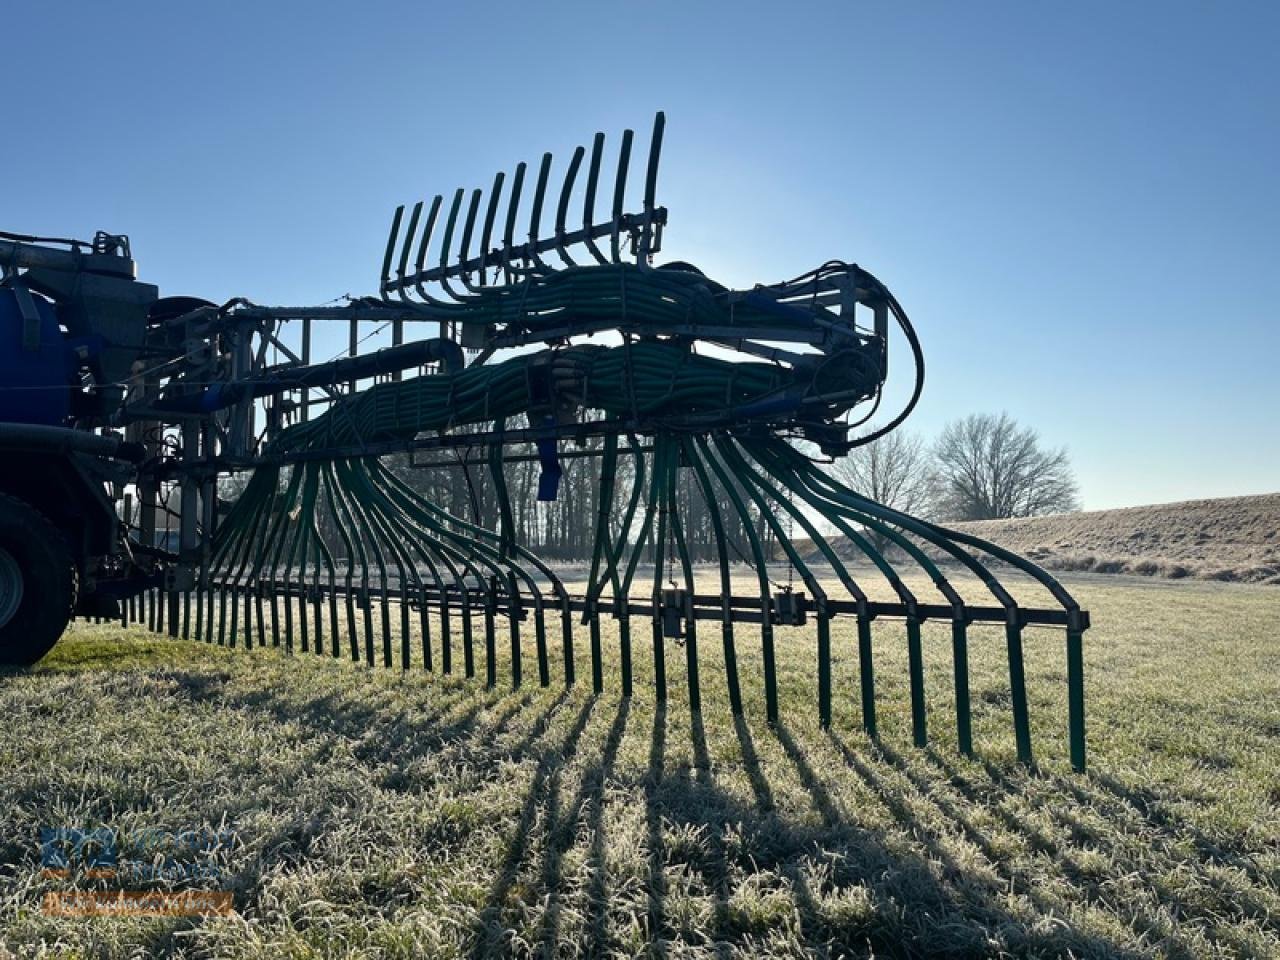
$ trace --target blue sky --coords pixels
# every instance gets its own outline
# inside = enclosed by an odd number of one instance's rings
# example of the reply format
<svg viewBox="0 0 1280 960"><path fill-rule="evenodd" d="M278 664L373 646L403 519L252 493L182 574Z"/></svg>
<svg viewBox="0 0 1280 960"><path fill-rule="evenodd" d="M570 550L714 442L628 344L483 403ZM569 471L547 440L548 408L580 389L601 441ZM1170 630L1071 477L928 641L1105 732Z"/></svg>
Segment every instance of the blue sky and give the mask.
<svg viewBox="0 0 1280 960"><path fill-rule="evenodd" d="M551 148L560 157L601 129L613 139L627 125L645 137L656 108L669 116L659 199L672 210L666 257L688 259L733 286L784 279L834 257L857 261L889 284L915 320L930 368L924 399L908 427L929 436L956 414L1005 410L1071 451L1087 508L1280 490L1280 68L1280 4L697 4L226 3L97 3L23 4L5 12L6 147L0 169L0 230L86 236L99 229L130 233L142 276L169 293L299 304L374 292L389 215L396 204L460 186L486 186L494 171Z"/></svg>

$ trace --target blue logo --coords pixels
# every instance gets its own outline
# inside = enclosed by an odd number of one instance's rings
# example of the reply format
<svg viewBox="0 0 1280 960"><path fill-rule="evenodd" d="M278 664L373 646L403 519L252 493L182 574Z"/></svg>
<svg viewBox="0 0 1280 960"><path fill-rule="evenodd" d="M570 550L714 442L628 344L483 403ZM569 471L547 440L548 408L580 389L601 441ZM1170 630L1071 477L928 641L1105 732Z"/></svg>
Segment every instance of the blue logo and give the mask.
<svg viewBox="0 0 1280 960"><path fill-rule="evenodd" d="M217 855L235 847L237 839L235 831L204 828L174 831L157 828L143 828L125 831L104 827L89 830L72 827L40 827L40 853L43 872L49 876L69 877L77 869L90 878L114 877L128 881L165 881L169 883L201 883L220 880L222 873Z"/></svg>

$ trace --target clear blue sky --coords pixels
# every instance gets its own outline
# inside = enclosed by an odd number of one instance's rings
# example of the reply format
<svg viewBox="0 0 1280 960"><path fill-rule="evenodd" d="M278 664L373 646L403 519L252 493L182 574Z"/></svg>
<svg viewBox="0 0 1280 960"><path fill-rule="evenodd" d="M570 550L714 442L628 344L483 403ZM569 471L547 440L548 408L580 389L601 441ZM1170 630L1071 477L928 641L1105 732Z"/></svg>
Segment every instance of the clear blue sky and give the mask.
<svg viewBox="0 0 1280 960"><path fill-rule="evenodd" d="M392 207L458 185L485 186L495 170L632 126L645 135L655 108L669 115L659 199L673 211L666 256L689 259L730 285L785 279L834 256L859 262L894 288L922 334L930 371L924 399L909 427L928 435L959 413L1006 410L1071 450L1087 508L1280 490L1280 4L749 4L637 4L185 3L124 1L18 5L4 11L5 143L0 169L0 229L84 236L98 229L130 233L142 275L168 293L298 304L373 292Z"/></svg>

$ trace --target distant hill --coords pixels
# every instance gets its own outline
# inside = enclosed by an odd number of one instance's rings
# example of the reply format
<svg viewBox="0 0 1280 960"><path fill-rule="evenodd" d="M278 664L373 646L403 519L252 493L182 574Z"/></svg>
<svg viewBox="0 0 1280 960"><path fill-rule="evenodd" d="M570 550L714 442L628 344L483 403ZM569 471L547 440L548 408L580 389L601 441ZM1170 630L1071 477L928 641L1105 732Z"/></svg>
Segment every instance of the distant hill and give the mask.
<svg viewBox="0 0 1280 960"><path fill-rule="evenodd" d="M951 524L956 528L1009 548L1050 569L1136 574L1173 578L1191 577L1227 581L1280 584L1280 493L1254 496L1198 500L1111 510L1082 512L1033 518Z"/></svg>

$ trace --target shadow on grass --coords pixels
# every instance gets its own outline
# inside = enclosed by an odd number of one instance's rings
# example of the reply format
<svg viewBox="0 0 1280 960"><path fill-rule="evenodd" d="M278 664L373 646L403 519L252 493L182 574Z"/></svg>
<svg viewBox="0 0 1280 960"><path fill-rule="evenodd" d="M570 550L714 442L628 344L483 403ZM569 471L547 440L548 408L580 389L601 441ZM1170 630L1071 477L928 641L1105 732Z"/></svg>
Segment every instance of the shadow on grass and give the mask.
<svg viewBox="0 0 1280 960"><path fill-rule="evenodd" d="M342 748L368 768L375 788L430 796L431 783L413 775L415 761L443 750L457 751L473 772L475 789L507 790L514 763L524 768L492 859L475 865L488 878L475 914L465 922L463 950L474 956L561 952L570 935L584 956L634 952L627 927L639 928L651 956L702 952L722 956L762 950L784 929L795 951L820 956L986 956L1000 949L1016 955L1194 956L1207 941L1247 956L1250 941L1229 928L1235 924L1271 936L1280 931L1274 868L1200 829L1154 788L1136 787L1103 770L1086 777L967 761L931 750L903 750L838 731L750 724L746 718L695 714L675 721L665 707L527 686L515 694L459 684L399 696L391 685L358 681L316 691L271 687L278 677L233 678L218 665L184 671L164 657L147 664L183 704L218 705L320 743L316 763ZM320 855L312 847L326 827L318 817L263 839L278 867L295 868ZM637 805L636 863L615 863L613 803ZM393 914L416 895L412 886L369 891L362 907ZM236 907L252 914L256 877L244 876ZM637 875L629 888L618 879L619 866Z"/></svg>
<svg viewBox="0 0 1280 960"><path fill-rule="evenodd" d="M986 956L999 946L1016 954L1136 957L1149 954L1140 944L1158 944L1169 956L1192 956L1193 950L1161 918L1106 897L1106 877L1086 881L1069 873L1042 889L1025 863L1013 867L975 811L995 812L1000 828L1040 858L1061 858L1071 841L1003 810L1005 805L1026 802L1028 778L1003 773L976 799L954 788L961 775L954 770L923 774L936 759L925 754L904 756L876 745L853 746L836 733L802 737L783 726L756 733L742 716L733 720L738 757L713 762L701 716L690 717L691 763L671 765L668 758L669 716L658 708L649 731L648 765L637 784L644 801L645 878L641 919L649 955L664 956L695 944L724 957L763 941L784 922L766 898L755 903L744 892L744 878L773 876L789 894L796 943L821 955ZM581 842L586 880L582 947L587 956L626 951L612 928L604 797L621 744L629 735L630 703L621 700L602 742L580 748L592 699L563 737L535 748L538 764L496 881L473 933L472 956L495 956L516 948L530 907L542 906L531 953L554 954L564 935L560 925L566 896L582 895L584 885L563 874L565 853ZM852 774L893 818L891 827L872 826L843 800L846 774ZM710 908L700 926L690 928L688 911L669 907L673 875L709 893ZM1120 939L1064 921L1082 903L1125 925L1133 936ZM773 781L777 776L799 783L817 816L817 823L785 809ZM865 894L866 909L849 916L831 894L853 888ZM1211 921L1208 909L1170 895L1183 916ZM1124 875L1141 865L1118 855L1111 871ZM564 772L573 765L583 766L575 788ZM838 754L843 769L831 768L830 747ZM972 850L958 855L957 834ZM823 748L823 763L812 760L814 748ZM745 780L747 797L730 782ZM1104 782L1093 788L1114 799ZM1056 782L1042 773L1033 782Z"/></svg>
<svg viewBox="0 0 1280 960"><path fill-rule="evenodd" d="M631 791L643 805L643 901L635 914L653 956L667 956L696 944L724 957L767 939L785 920L799 944L821 955L986 956L998 945L1015 954L1135 957L1147 954L1135 944L1157 944L1170 956L1194 956L1195 948L1161 910L1116 900L1112 884L1162 865L1173 871L1196 863L1176 848L1190 837L1196 850L1211 848L1209 838L1181 833L1170 817L1152 814L1152 803L1105 775L1087 778L1011 769L851 740L840 734L716 721L718 752L714 760L702 716L693 714L671 753L671 715L659 707L643 727L634 724L631 701L616 699L602 718L599 698L574 699L576 710L564 713L570 692L478 695L460 688L434 699L429 710L392 712L332 691L301 701L264 690L232 698L210 686L208 693L269 718L357 742L354 753L361 761L398 767L449 743L461 743L493 783L503 758L535 765L495 865L494 878L466 938L470 956L498 956L517 950L552 956L566 940L565 910L574 910L575 939L586 956L625 951L611 868L606 797L612 789ZM1176 916L1211 929L1224 916L1274 929L1264 901L1241 886L1218 880L1218 896L1203 902L1148 876L1145 881ZM1146 848L1085 830L1069 808L1073 804L1134 821L1154 834ZM707 893L708 909L694 926L687 905L672 909L672 876ZM1074 924L1084 908L1129 930L1120 938ZM767 888L756 900L750 884L762 876L786 894L790 920L777 913ZM639 771L617 765L622 746L643 738L648 757ZM849 805L851 782L887 812L887 823ZM1083 851L1105 853L1105 868L1077 868L1074 857ZM854 890L862 898L859 910L846 911L839 896ZM796 815L796 784L815 816ZM280 838L305 855L305 838ZM1037 809L1037 796L1053 794L1057 801ZM564 865L573 850L575 876Z"/></svg>
<svg viewBox="0 0 1280 960"><path fill-rule="evenodd" d="M798 940L808 950L831 956L872 953L885 956L986 956L991 949L990 931L1023 923L1003 905L1000 889L988 888L979 899L970 887L940 879L930 863L942 861L952 876L964 873L939 844L929 845L923 853L907 852L877 829L864 827L843 811L826 783L833 771L817 772L796 738L784 728L770 729L765 738L780 745L820 818L820 825L783 814L769 776L779 768L761 760L753 732L743 717L734 718L733 729L741 759L740 770L717 770L710 757L701 717L693 715L690 728L695 762L658 780L654 777L666 734L665 717L659 712L655 718L650 770L645 783L649 849L647 934L653 954L666 955L671 941L706 942L717 955L728 956L768 936L782 920L767 902L755 902L743 892L743 877L769 875L784 879L794 903ZM710 929L690 930L671 925L665 914L666 873L695 875L713 898ZM850 918L822 900L835 887L860 887L869 893L869 910ZM946 930L930 939L911 940L911 928L900 921L904 910L919 912L922 931L941 925ZM706 849L673 849L664 836L705 836ZM1098 955L1124 955L1106 941L1084 942ZM746 800L727 782L739 772L745 777L751 798ZM896 813L911 824L910 811L885 791ZM813 869L827 851L830 875Z"/></svg>
<svg viewBox="0 0 1280 960"><path fill-rule="evenodd" d="M942 778L927 778L909 758L879 744L880 753L909 782L909 788L960 827L1012 889L1025 893L1039 909L1061 913L1064 905L1040 891L1010 868L975 822L975 813L998 819L1006 831L1044 857L1052 859L1073 888L1073 899L1105 909L1114 909L1114 884L1123 877L1142 876L1163 910L1185 922L1211 930L1223 923L1256 923L1262 929L1280 934L1280 921L1265 902L1266 890L1275 893L1275 884L1248 854L1227 850L1190 823L1156 808L1153 792L1126 786L1109 773L1099 772L1087 777L1064 777L1041 770L1032 775L1011 772L982 759L965 771L956 761L930 749L922 756ZM1134 903L1114 912L1140 939L1165 940L1172 955L1194 956L1196 952L1165 919ZM1084 868L1077 860L1082 852L1105 857L1106 869ZM1033 809L1051 825L1043 828L1011 811ZM1112 831L1099 830L1083 819L1086 812L1100 816ZM1169 877L1195 878L1183 887L1174 884ZM1036 803L1036 796L1055 797L1050 803ZM1217 868L1224 866L1239 872L1236 878Z"/></svg>
<svg viewBox="0 0 1280 960"><path fill-rule="evenodd" d="M562 863L565 853L574 845L579 819L585 810L590 834L588 862L593 880L588 895L592 915L589 920L588 956L598 952L605 936L605 869L604 796L607 781L611 776L630 710L630 699L622 699L598 760L583 773L577 790L562 812L555 792L550 795L545 815L547 824L544 846L541 882L545 900L540 938L543 954L555 954L560 931Z"/></svg>
<svg viewBox="0 0 1280 960"><path fill-rule="evenodd" d="M539 757L516 824L509 833L506 849L496 880L476 921L473 938L473 956L488 956L502 953L510 931L499 922L519 877L520 869L528 850L541 802L556 796L564 769L576 752L578 742L586 728L596 701L594 695L583 704L568 731L559 742L539 746L540 740L530 746Z"/></svg>

